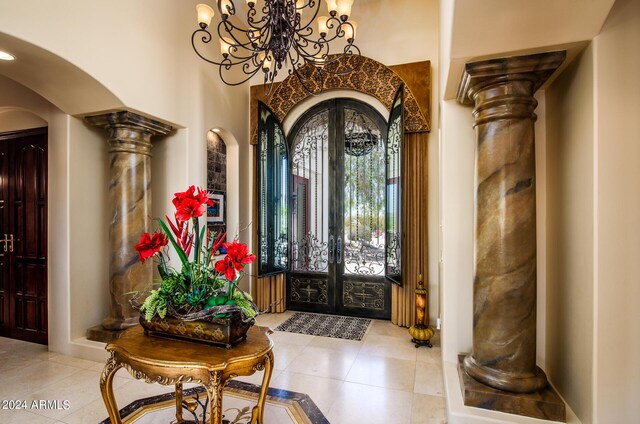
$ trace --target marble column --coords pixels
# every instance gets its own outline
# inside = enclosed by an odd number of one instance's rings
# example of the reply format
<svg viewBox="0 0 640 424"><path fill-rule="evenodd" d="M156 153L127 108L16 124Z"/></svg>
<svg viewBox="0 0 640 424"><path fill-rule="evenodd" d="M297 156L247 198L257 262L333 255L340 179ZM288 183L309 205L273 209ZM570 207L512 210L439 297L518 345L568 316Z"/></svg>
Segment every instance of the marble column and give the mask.
<svg viewBox="0 0 640 424"><path fill-rule="evenodd" d="M466 373L483 384L503 391L525 393L540 391L547 386L546 375L536 364L536 202L534 130L536 101L533 96L536 91L564 61L565 51L467 63L458 93L458 100L464 104L472 104L476 137L475 176L475 219L473 317L473 349L463 362Z"/></svg>
<svg viewBox="0 0 640 424"><path fill-rule="evenodd" d="M109 269L110 313L102 322L102 327L106 330L121 330L137 324L139 315L130 305L131 292L148 290L151 284L153 274L152 261L143 264L139 261L134 247L139 241L141 234L150 230L151 207L151 137L157 135L166 135L171 131L172 127L129 111L120 111L98 115L85 117L85 122L106 129L109 152L109 170L110 174L109 191L109 234L110 254ZM105 337L93 328L94 337L87 338L105 341Z"/></svg>

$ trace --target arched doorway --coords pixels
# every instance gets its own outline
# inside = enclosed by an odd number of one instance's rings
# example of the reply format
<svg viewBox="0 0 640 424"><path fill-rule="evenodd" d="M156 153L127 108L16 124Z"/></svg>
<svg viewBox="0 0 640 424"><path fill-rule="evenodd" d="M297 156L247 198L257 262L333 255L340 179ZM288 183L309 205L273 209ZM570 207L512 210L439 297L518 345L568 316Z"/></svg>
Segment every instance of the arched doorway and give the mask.
<svg viewBox="0 0 640 424"><path fill-rule="evenodd" d="M401 145L402 100L400 89L388 123L376 109L364 102L348 98L336 98L324 101L310 108L297 119L286 139L276 120L263 104L261 111L258 173L260 182L258 190L260 208L259 271L263 276L286 272L286 295L288 309L389 319L391 311L391 282L400 283L401 234L400 209Z"/></svg>

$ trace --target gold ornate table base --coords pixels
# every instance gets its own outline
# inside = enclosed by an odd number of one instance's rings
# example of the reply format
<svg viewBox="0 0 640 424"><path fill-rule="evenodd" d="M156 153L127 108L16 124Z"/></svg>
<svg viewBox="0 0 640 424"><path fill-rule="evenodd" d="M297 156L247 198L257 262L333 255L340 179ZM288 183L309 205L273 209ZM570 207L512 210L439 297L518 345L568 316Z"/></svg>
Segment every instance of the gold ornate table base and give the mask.
<svg viewBox="0 0 640 424"><path fill-rule="evenodd" d="M273 332L268 328L255 326L249 330L247 340L231 349L223 349L203 344L149 336L145 335L140 325L124 330L120 338L106 346L111 355L104 368L100 382L102 396L112 424L122 424L112 387L113 377L120 368L125 368L135 379L142 379L149 383L158 383L164 385L175 385L176 395L176 419L179 424L183 422L183 400L182 383L199 383L206 389L211 424L222 424L222 403L223 389L228 380L238 376L249 376L258 371L264 371L262 385L257 404L252 411L251 424L264 424L263 411L274 362L272 340L267 336Z"/></svg>

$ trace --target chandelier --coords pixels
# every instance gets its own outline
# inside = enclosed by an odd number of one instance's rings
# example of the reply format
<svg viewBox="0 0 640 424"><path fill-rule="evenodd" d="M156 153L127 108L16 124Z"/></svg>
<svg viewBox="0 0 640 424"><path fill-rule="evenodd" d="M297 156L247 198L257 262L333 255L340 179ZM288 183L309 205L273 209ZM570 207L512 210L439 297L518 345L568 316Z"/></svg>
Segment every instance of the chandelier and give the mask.
<svg viewBox="0 0 640 424"><path fill-rule="evenodd" d="M308 82L311 77L322 80L328 74L345 74L354 70L337 66L337 62L346 55L360 55L359 49L353 44L356 34L357 23L349 18L354 0L326 0L329 16L319 16L320 0L246 0L246 16L244 21L237 16L236 5L233 0L217 0L217 7L220 17L216 32L219 40L220 54L202 53L211 49L208 45L214 39L209 28L216 12L209 6L201 3L196 6L199 27L192 35L192 45L197 55L207 62L218 66L221 80L228 85L240 85L262 71L264 86L269 85L268 94L272 91L274 79L285 68L289 75L295 75L305 90L313 94ZM330 51L331 42L339 46L338 51Z"/></svg>

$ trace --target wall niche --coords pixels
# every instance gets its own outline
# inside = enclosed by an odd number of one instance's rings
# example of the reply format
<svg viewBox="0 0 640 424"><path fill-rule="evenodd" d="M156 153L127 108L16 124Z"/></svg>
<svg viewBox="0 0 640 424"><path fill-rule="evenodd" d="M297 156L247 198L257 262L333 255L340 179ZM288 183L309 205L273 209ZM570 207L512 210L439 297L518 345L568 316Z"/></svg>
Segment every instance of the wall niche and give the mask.
<svg viewBox="0 0 640 424"><path fill-rule="evenodd" d="M226 207L225 207L227 187L227 148L223 139L216 132L210 131L207 134L207 189L209 193L214 195L214 199L219 203L215 206L208 209L207 216L207 225L209 229L219 234L226 231Z"/></svg>

